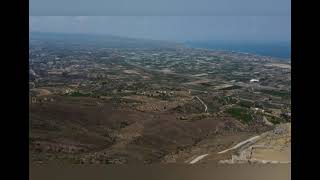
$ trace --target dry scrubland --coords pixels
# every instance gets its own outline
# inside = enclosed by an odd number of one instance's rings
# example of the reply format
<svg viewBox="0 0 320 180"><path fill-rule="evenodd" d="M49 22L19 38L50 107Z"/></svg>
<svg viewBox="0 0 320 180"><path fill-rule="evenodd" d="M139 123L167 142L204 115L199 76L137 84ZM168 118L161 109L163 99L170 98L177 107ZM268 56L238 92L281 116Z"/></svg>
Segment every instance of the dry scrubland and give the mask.
<svg viewBox="0 0 320 180"><path fill-rule="evenodd" d="M272 58L231 52L184 48L175 46L168 48L153 46L149 48L113 48L77 42L69 43L64 40L44 40L38 37L31 41L29 53L30 57L29 85L30 93L29 122L30 126L29 144L31 162L37 164L48 164L56 162L68 164L168 164L235 163L290 163L290 148L291 138L290 134L291 108L291 63ZM252 141L249 139L256 136L260 137ZM219 152L232 148L224 153Z"/></svg>

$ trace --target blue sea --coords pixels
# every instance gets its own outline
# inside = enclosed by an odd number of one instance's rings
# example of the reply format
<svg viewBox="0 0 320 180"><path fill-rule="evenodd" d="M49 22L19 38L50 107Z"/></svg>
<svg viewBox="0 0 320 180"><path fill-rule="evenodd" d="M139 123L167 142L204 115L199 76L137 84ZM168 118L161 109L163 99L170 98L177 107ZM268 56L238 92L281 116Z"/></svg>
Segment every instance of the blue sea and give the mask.
<svg viewBox="0 0 320 180"><path fill-rule="evenodd" d="M290 42L272 43L238 43L240 42L234 43L229 43L225 42L221 43L213 42L185 42L184 44L189 47L194 48L200 48L218 50L236 51L237 52L249 53L258 55L267 56L278 58L280 58L284 60L290 60L291 56L291 46Z"/></svg>

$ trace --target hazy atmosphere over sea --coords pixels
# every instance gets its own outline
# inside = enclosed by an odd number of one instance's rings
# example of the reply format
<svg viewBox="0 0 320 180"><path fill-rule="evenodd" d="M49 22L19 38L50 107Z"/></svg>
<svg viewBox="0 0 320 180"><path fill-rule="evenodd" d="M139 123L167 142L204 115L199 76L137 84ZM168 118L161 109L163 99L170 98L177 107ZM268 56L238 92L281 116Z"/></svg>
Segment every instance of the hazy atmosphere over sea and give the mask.
<svg viewBox="0 0 320 180"><path fill-rule="evenodd" d="M192 47L241 51L284 58L290 58L291 23L290 10L291 4L289 0L268 0L245 0L241 1L231 0L224 1L220 0L212 0L188 1L175 0L169 1L137 0L133 1L123 0L117 1L109 0L104 3L99 0L95 0L91 2L69 0L65 1L58 0L54 2L46 0L30 0L30 32L62 32L73 33L106 34L126 37L174 41L186 43ZM78 8L72 8L76 2Z"/></svg>

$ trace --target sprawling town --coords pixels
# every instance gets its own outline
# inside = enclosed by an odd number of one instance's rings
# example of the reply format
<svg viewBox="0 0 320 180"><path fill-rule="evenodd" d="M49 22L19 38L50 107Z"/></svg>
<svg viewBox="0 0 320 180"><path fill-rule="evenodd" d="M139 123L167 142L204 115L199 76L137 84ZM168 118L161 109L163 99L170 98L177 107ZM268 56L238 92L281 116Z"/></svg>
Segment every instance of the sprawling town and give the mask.
<svg viewBox="0 0 320 180"><path fill-rule="evenodd" d="M40 39L30 40L29 59L29 74L30 104L29 111L30 133L29 138L30 160L39 163L54 161L79 164L175 163L198 163L211 161L221 163L248 162L275 162L290 161L291 137L290 133L291 111L291 65L289 60L236 52L189 48L174 44L158 45L154 43L149 47L123 47L97 46L49 40Z"/></svg>

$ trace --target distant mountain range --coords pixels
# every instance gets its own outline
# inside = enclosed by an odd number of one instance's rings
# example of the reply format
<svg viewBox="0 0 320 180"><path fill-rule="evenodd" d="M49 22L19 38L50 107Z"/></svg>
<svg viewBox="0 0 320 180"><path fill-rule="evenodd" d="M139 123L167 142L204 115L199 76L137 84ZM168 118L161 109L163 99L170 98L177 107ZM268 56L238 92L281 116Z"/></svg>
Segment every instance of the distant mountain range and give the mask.
<svg viewBox="0 0 320 180"><path fill-rule="evenodd" d="M61 43L65 45L89 46L109 48L172 48L183 47L184 45L180 43L171 42L158 40L140 39L123 37L110 35L88 34L79 34L67 33L45 32L30 32L29 35L30 44L38 42L39 43L44 43L48 44Z"/></svg>

